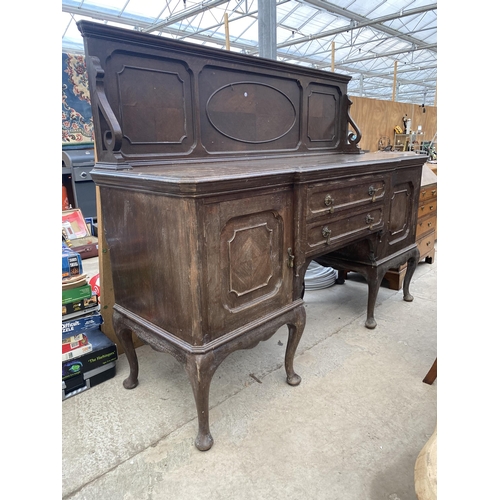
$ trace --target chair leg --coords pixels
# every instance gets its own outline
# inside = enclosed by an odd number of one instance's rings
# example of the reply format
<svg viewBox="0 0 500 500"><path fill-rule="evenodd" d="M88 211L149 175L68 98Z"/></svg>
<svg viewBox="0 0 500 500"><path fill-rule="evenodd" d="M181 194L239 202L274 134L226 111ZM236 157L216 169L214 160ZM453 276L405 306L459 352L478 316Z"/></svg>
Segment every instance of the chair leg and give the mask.
<svg viewBox="0 0 500 500"><path fill-rule="evenodd" d="M437 377L437 356L433 364L425 377L424 376L423 382L427 384L432 385L435 380Z"/></svg>

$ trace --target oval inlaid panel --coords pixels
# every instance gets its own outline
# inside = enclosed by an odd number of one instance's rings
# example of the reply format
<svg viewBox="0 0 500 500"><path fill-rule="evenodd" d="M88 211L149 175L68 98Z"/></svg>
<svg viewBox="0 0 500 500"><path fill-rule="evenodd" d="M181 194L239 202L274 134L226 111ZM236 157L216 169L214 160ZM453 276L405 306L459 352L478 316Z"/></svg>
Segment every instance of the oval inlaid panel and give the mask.
<svg viewBox="0 0 500 500"><path fill-rule="evenodd" d="M206 103L206 111L209 121L216 130L227 137L237 141L248 143L263 143L275 141L288 133L296 123L296 111L290 99L279 90L271 86L256 82L240 82L223 86L212 94Z"/></svg>

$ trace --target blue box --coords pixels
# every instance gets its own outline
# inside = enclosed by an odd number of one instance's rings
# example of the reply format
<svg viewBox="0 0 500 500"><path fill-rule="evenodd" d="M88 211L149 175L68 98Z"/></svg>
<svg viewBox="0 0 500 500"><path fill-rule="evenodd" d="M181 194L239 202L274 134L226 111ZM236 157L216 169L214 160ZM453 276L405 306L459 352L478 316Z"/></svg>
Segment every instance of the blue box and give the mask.
<svg viewBox="0 0 500 500"><path fill-rule="evenodd" d="M66 250L63 246L62 257L62 279L69 278L83 274L83 267L82 260L80 254L66 247Z"/></svg>
<svg viewBox="0 0 500 500"><path fill-rule="evenodd" d="M104 322L102 317L100 313L87 316L80 317L65 321L62 322L62 334L63 338L81 333L84 333L85 330L93 328L100 328L100 325Z"/></svg>

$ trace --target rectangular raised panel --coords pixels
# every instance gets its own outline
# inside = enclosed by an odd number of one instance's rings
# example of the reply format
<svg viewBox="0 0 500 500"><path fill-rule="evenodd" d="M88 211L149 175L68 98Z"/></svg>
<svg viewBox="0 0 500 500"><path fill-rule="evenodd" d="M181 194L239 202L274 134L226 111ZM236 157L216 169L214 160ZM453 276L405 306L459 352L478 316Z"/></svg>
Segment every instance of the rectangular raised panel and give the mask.
<svg viewBox="0 0 500 500"><path fill-rule="evenodd" d="M206 283L208 300L207 307L210 336L213 339L231 331L237 324L258 319L278 308L288 305L292 298L293 270L287 266L287 249L292 246L292 196L290 190L246 198L238 198L217 203L208 203L205 207L205 215L211 222L206 231L206 271L212 279ZM219 229L216 229L215 220Z"/></svg>
<svg viewBox="0 0 500 500"><path fill-rule="evenodd" d="M182 62L168 58L140 56L134 53L124 53L117 51L110 56L106 70L112 73L117 84L108 90L117 106L117 115L123 134L122 153L126 156L131 157L145 155L187 154L194 145L193 105L191 96L192 88L192 76Z"/></svg>
<svg viewBox="0 0 500 500"><path fill-rule="evenodd" d="M117 73L118 79L120 110L124 136L129 140L131 145L142 144L181 144L187 134L186 127L186 120L185 96L186 92L185 83L177 73L124 65L121 71Z"/></svg>
<svg viewBox="0 0 500 500"><path fill-rule="evenodd" d="M336 146L339 141L339 128L340 102L341 94L338 87L334 86L320 85L313 83L306 90L307 123L306 128L309 149L322 148L331 148Z"/></svg>
<svg viewBox="0 0 500 500"><path fill-rule="evenodd" d="M283 258L283 221L271 212L265 212L241 217L237 217L228 221L221 235L221 261L224 268L228 270L227 279L224 285L225 293L224 306L230 311L237 311L262 300L269 298L277 293L281 284L281 274Z"/></svg>
<svg viewBox="0 0 500 500"><path fill-rule="evenodd" d="M326 183L309 187L307 191L307 220L312 220L318 217L339 211L355 208L360 205L369 204L379 201L385 196L386 190L386 183L384 179L372 176L344 181Z"/></svg>

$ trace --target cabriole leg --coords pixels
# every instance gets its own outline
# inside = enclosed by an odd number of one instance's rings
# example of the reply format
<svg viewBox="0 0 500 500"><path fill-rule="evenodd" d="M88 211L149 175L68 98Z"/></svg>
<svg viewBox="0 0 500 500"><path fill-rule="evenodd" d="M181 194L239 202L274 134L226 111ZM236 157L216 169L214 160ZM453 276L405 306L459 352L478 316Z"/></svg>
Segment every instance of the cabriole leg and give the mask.
<svg viewBox="0 0 500 500"><path fill-rule="evenodd" d="M211 381L217 367L213 353L209 353L204 355L188 355L187 358L185 368L192 386L198 415L198 434L195 441L195 446L201 451L208 451L212 446L214 441L211 435L209 425L209 394Z"/></svg>
<svg viewBox="0 0 500 500"><path fill-rule="evenodd" d="M294 323L288 323L289 333L285 357L285 369L287 376L287 383L290 385L295 386L299 385L301 381L301 377L295 373L293 366L295 354L303 332L304 331L306 315L304 306L301 306L295 309L295 314Z"/></svg>
<svg viewBox="0 0 500 500"><path fill-rule="evenodd" d="M379 271L377 267L371 272L366 273L366 276L368 284L368 293L367 314L367 318L365 322L365 327L369 329L373 329L378 325L374 317L374 313L376 301L384 273Z"/></svg>
<svg viewBox="0 0 500 500"><path fill-rule="evenodd" d="M139 372L137 355L135 349L132 338L132 330L126 326L114 314L113 319L113 325L117 336L123 348L129 364L130 370L129 376L124 380L123 385L126 389L134 389L138 384L138 370Z"/></svg>
<svg viewBox="0 0 500 500"><path fill-rule="evenodd" d="M414 273L416 269L418 263L420 259L420 253L418 249L419 248L415 248L410 257L407 263L407 269L403 284L403 297L405 301L409 302L413 301L413 297L409 291L409 286Z"/></svg>

